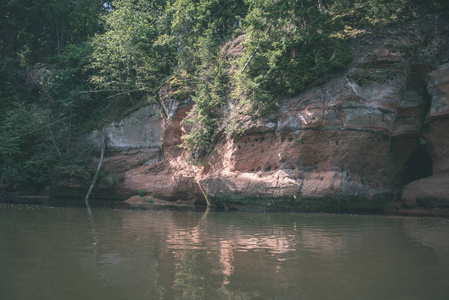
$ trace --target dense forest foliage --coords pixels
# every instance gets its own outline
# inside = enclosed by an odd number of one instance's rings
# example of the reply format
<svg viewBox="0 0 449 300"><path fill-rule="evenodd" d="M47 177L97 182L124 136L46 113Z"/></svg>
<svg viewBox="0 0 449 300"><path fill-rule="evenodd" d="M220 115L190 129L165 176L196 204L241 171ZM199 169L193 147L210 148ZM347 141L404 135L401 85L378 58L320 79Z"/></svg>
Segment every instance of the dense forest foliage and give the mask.
<svg viewBox="0 0 449 300"><path fill-rule="evenodd" d="M86 133L124 115L132 109L158 99L158 92L162 86L170 86L174 98L191 99L195 104L190 121L194 124L190 133L184 137L184 145L196 160L211 151L217 131L233 137L239 133L239 123L245 116L256 117L274 110L279 99L297 94L307 87L324 82L334 73L345 69L352 60L347 44L356 28L380 26L403 19L422 9L447 13L449 5L445 1L397 0L114 0L76 0L72 1L54 0L7 0L0 3L0 180L12 187L23 185L45 186L56 179L75 179L82 182L89 179L92 173L90 161L94 150L84 141Z"/></svg>

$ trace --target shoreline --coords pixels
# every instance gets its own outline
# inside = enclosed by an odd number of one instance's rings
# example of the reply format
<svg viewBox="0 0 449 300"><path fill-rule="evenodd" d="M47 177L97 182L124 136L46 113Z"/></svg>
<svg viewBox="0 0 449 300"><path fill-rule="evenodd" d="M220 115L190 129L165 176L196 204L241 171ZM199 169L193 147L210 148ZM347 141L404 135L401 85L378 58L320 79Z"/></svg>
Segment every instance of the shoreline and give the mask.
<svg viewBox="0 0 449 300"><path fill-rule="evenodd" d="M313 207L306 210L298 209L294 207L288 209L280 207L267 207L259 206L255 204L223 206L212 205L208 208L214 211L239 211L258 212L262 213L269 212L276 212L283 213L287 212L300 213L320 213L370 215L402 216L421 217L438 217L449 218L449 208L433 208L417 207L409 208L401 207L399 203L390 203L382 210L374 211L358 210L339 210L313 209ZM120 209L133 209L156 210L160 209L191 210L195 211L208 209L207 205L191 203L187 203L180 200L174 202L155 198L150 196L133 196L128 199L123 201L94 198L90 200L91 207L112 207ZM0 197L0 203L7 204L38 205L77 207L85 207L84 199L80 198L57 198L46 195L34 194L27 194L19 192L5 194Z"/></svg>

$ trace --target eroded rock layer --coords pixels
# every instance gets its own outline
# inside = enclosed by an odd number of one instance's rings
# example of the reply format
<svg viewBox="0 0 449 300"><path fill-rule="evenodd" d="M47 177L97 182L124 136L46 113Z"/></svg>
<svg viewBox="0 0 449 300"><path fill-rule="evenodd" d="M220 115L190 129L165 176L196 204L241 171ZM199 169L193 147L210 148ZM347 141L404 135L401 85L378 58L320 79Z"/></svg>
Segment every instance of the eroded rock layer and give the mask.
<svg viewBox="0 0 449 300"><path fill-rule="evenodd" d="M182 147L182 135L190 129L184 121L193 105L189 101L170 99L169 93L162 94L160 106L155 104L141 109L121 122L111 124L105 128L109 143L108 154L103 165L110 175L111 187L97 189L97 194L124 198L135 195L139 189L151 196L171 201L194 203L209 203L224 207L255 206L268 208L339 211L379 210L387 206L396 211L418 207L441 208L449 207L449 67L449 28L447 20L441 18L437 28L424 19L407 27L386 28L377 36L373 34L359 37L352 42L354 61L349 69L322 85L312 87L296 97L280 101L277 111L262 118L247 121L242 135L235 139L223 136L218 140L214 151L194 166Z"/></svg>

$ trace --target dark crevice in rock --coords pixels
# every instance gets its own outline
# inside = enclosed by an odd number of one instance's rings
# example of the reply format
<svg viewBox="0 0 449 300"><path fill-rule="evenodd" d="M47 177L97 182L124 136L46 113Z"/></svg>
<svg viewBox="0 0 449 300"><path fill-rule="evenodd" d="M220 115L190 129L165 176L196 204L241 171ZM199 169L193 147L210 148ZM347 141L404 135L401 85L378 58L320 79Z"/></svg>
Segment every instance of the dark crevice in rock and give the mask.
<svg viewBox="0 0 449 300"><path fill-rule="evenodd" d="M428 151L428 145L421 144L418 136L403 136L394 139L392 147L392 155L391 157L396 171L392 183L394 187L402 189L404 186L413 181L432 176L433 174L433 161L431 156Z"/></svg>
<svg viewBox="0 0 449 300"><path fill-rule="evenodd" d="M433 174L433 161L431 157L427 151L426 147L419 145L414 151L412 155L405 163L404 168L401 173L404 184L405 185L413 181L432 176Z"/></svg>
<svg viewBox="0 0 449 300"><path fill-rule="evenodd" d="M398 117L397 122L400 118L409 117L414 117L414 130L406 131L397 136L392 137L390 147L390 157L394 171L393 175L392 186L396 188L401 189L410 182L424 178L429 177L433 175L433 162L432 157L429 153L431 146L429 142L422 138L421 134L426 131L429 124L428 120L431 103L431 96L428 92L426 78L429 71L429 67L422 64L412 64L409 68L402 103L403 107L399 107ZM406 112L410 108L414 108L414 111Z"/></svg>

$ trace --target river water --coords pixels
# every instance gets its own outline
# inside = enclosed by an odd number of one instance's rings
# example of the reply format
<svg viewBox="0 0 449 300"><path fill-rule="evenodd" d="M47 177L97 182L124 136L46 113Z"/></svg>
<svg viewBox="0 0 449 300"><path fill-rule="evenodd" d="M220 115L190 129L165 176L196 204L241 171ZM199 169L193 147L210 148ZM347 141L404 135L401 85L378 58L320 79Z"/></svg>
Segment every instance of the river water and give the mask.
<svg viewBox="0 0 449 300"><path fill-rule="evenodd" d="M428 300L449 299L449 219L390 216L196 211L146 210L107 208L92 208L89 212L85 207L0 204L0 299L57 299L96 300L133 299L340 299L399 300L424 299Z"/></svg>

